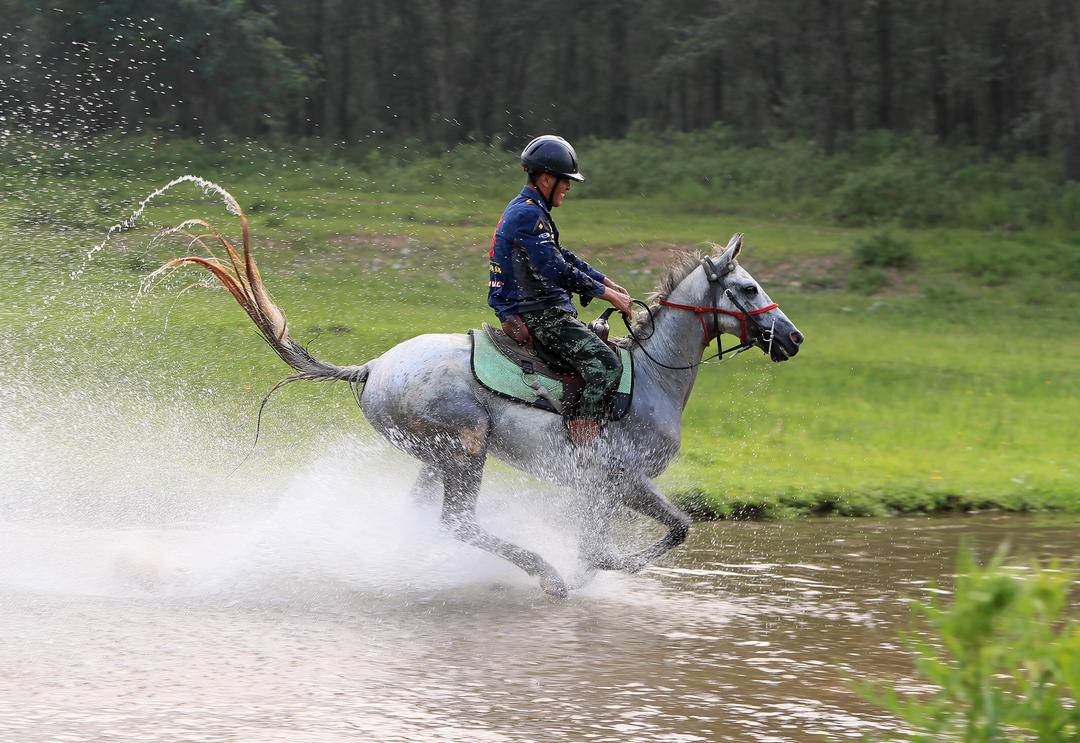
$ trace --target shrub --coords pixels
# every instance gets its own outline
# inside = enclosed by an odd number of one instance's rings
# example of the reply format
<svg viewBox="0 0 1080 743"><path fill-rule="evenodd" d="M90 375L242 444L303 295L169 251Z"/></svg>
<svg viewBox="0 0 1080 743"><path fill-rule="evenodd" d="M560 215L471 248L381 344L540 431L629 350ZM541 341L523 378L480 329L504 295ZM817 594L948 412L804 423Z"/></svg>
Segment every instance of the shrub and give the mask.
<svg viewBox="0 0 1080 743"><path fill-rule="evenodd" d="M1080 229L1080 183L1067 183L1060 190L1058 201L1054 209L1054 222L1059 226L1070 230Z"/></svg>
<svg viewBox="0 0 1080 743"><path fill-rule="evenodd" d="M870 295L875 294L890 285L889 276L884 272L878 269L870 269L868 270L859 270L851 273L848 279L848 290L859 293Z"/></svg>
<svg viewBox="0 0 1080 743"><path fill-rule="evenodd" d="M909 739L920 741L998 741L1028 739L1062 742L1080 740L1080 623L1066 617L1070 586L1075 576L1054 566L1032 566L1026 573L1006 564L1007 550L1003 546L984 568L977 565L970 548L961 551L952 603L944 607L933 601L913 607L931 638L921 634L908 637L905 643L916 659L916 670L920 677L937 688L930 696L901 698L894 690L863 686L862 693L901 717L913 730Z"/></svg>
<svg viewBox="0 0 1080 743"><path fill-rule="evenodd" d="M857 239L852 248L853 255L858 265L864 267L910 268L915 262L914 251L910 241L888 232L879 232Z"/></svg>
<svg viewBox="0 0 1080 743"><path fill-rule="evenodd" d="M1080 184L1059 184L1057 168L1048 157L982 158L971 148L945 147L921 137L867 131L849 139L835 154L826 157L808 136L763 131L750 140L723 125L692 132L657 131L637 126L621 141L587 138L576 142L588 182L574 193L574 199L661 196L697 211L741 210L784 216L812 217L856 225L893 222L912 227L944 223L1003 228L1049 225L1071 230L1080 227ZM30 172L46 178L88 178L107 183L124 199L145 196L145 185L189 172L228 184L246 178L264 185L268 192L348 185L363 191L449 194L506 198L524 180L515 155L522 141L459 144L449 150L435 141L373 137L345 145L315 139L288 144L222 138L212 143L161 135L107 135L86 143L57 143L31 137L9 138L0 154L0 173Z"/></svg>
<svg viewBox="0 0 1080 743"><path fill-rule="evenodd" d="M704 183L692 181L681 181L673 187L669 196L674 203L680 208L687 211L708 213L717 209L717 199Z"/></svg>
<svg viewBox="0 0 1080 743"><path fill-rule="evenodd" d="M1013 200L1000 193L987 193L974 195L965 200L960 210L960 218L965 223L979 225L993 225L1014 228L1021 227L1031 221L1028 210L1017 207Z"/></svg>
<svg viewBox="0 0 1080 743"><path fill-rule="evenodd" d="M961 270L987 286L999 286L1017 278L1029 275L1032 270L1032 261L1040 256L1037 252L1030 251L1026 252L1012 244L1000 244L990 251L981 246L969 246L958 253ZM1051 261L1057 266L1061 266L1061 256L1054 256Z"/></svg>
<svg viewBox="0 0 1080 743"><path fill-rule="evenodd" d="M1067 247L1064 255L1063 264L1063 276L1071 280L1080 282L1080 246L1073 245Z"/></svg>
<svg viewBox="0 0 1080 743"><path fill-rule="evenodd" d="M852 169L831 193L832 214L840 222L859 225L891 220L898 220L907 226L925 225L943 222L953 217L955 196L942 175L929 164L897 153L870 167Z"/></svg>

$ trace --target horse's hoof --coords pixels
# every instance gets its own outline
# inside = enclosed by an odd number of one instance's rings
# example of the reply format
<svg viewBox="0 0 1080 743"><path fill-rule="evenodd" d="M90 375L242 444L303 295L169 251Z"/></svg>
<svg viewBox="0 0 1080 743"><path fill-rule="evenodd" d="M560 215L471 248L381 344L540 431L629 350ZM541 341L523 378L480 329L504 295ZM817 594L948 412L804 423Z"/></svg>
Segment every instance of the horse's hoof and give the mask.
<svg viewBox="0 0 1080 743"><path fill-rule="evenodd" d="M605 571L623 570L623 561L611 554L589 557L585 562L589 569Z"/></svg>
<svg viewBox="0 0 1080 743"><path fill-rule="evenodd" d="M590 558L587 563L588 567L594 570L613 571L627 572L632 574L639 572L648 565L648 561L642 558L626 557L619 557L609 553L608 555L596 556Z"/></svg>
<svg viewBox="0 0 1080 743"><path fill-rule="evenodd" d="M596 574L597 570L591 566L581 566L575 573L567 585L570 590L577 590L582 588L592 581Z"/></svg>
<svg viewBox="0 0 1080 743"><path fill-rule="evenodd" d="M566 585L560 576L554 573L550 573L540 576L540 584L545 593L554 598L562 599L568 597L568 590Z"/></svg>

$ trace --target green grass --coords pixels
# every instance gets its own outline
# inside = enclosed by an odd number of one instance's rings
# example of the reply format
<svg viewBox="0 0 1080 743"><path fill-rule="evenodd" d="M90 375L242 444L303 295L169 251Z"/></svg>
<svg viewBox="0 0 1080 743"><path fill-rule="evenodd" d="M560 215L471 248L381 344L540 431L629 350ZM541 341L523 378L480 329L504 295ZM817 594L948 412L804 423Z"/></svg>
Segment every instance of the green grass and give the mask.
<svg viewBox="0 0 1080 743"><path fill-rule="evenodd" d="M660 484L704 515L781 517L804 513L866 514L987 508L1080 510L1080 340L1077 336L1080 236L1052 223L1020 230L943 224L916 229L893 225L890 232L911 246L912 267L860 273L852 246L878 233L878 225L850 226L827 216L827 204L802 210L815 216L774 209L767 198L732 211L680 203L676 195L592 197L584 184L558 214L564 242L641 296L656 284L667 249L723 242L736 230L748 234L743 263L758 276L808 339L797 360L777 366L752 353L703 371L686 412L683 453ZM47 378L59 363L85 378L106 367L127 379L148 380L149 394L167 394L172 379L207 391L191 404L225 406L232 417L252 416L261 392L287 372L259 340L242 312L223 291L178 291L201 276L189 269L132 306L140 276L187 249L178 239L149 245L150 227L117 237L43 309L40 302L114 223L154 188L189 169L228 188L250 214L255 248L267 284L288 316L295 337L329 360L348 363L366 359L423 330L460 331L489 319L485 300L486 253L494 220L518 185L517 173L500 162L464 183L445 174L421 188L415 185L424 160L378 169L316 153L309 159L248 145L234 159L187 143L103 162L101 172L54 173L56 167L15 159L3 179L10 186L0 199L0 325L19 351L33 349L29 368ZM365 426L345 390L292 387L274 403L266 423L291 430L262 446L284 445L290 436L314 435L301 422L345 429ZM165 225L198 215L235 234L236 223L217 202L189 189L168 197L147 213L147 224Z"/></svg>

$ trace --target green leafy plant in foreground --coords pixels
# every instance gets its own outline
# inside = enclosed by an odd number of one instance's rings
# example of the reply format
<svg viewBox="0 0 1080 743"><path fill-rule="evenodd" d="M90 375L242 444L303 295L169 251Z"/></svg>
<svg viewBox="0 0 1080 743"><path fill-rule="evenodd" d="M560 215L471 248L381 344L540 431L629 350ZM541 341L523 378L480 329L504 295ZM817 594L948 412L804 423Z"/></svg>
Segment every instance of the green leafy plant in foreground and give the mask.
<svg viewBox="0 0 1080 743"><path fill-rule="evenodd" d="M930 696L901 697L894 690L864 689L864 695L901 717L911 727L910 738L917 741L961 740L970 743L1029 740L1061 743L1080 740L1080 628L1080 622L1067 617L1069 590L1075 576L1054 564L1044 567L1035 564L1028 570L1006 564L1007 548L1001 547L985 568L977 565L971 549L961 550L953 601L945 607L934 601L914 606L930 634L909 637L906 643L915 656L918 676L938 689Z"/></svg>

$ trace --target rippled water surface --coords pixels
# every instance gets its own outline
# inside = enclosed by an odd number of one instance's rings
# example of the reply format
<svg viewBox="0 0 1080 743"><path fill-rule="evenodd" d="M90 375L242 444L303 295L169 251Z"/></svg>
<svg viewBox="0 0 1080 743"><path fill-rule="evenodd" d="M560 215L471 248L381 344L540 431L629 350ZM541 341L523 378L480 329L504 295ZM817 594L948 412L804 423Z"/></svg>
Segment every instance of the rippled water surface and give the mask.
<svg viewBox="0 0 1080 743"><path fill-rule="evenodd" d="M200 740L681 741L714 740L777 741L887 739L897 723L850 692L849 680L903 675L910 669L896 636L908 624L908 600L947 590L956 547L966 537L988 550L1007 537L1022 554L1070 557L1080 552L1075 520L994 516L919 519L699 524L687 546L639 576L604 575L566 601L550 601L513 571L432 535L418 552L388 547L388 560L371 565L370 551L350 555L339 536L299 539L285 526L298 516L287 509L258 529L231 532L198 524L156 530L29 524L4 526L0 552L0 740ZM357 539L377 539L357 522ZM421 522L411 527L419 534L435 525Z"/></svg>

